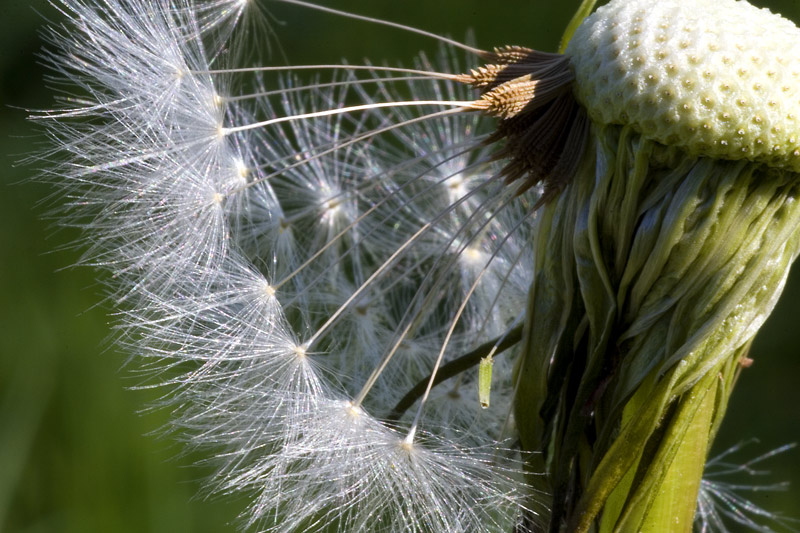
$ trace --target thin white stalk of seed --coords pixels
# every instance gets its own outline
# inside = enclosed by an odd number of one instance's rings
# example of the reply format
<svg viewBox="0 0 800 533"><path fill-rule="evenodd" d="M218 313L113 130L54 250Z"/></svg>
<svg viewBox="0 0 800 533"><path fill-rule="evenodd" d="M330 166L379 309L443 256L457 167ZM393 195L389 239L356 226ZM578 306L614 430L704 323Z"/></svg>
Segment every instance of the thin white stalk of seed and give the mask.
<svg viewBox="0 0 800 533"><path fill-rule="evenodd" d="M427 101L409 101L373 103L346 107L315 112L306 113L276 118L245 125L220 128L220 135L223 136L239 132L266 127L283 122L296 121L314 118L318 118L361 111L366 111L375 109L416 106L450 106L462 109L476 109L474 101L442 101L431 100Z"/></svg>

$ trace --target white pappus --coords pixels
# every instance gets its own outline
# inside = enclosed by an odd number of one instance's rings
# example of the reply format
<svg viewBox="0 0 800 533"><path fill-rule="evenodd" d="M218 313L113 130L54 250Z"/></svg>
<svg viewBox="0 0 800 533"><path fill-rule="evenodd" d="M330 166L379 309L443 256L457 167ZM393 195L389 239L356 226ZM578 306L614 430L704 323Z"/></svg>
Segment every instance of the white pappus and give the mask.
<svg viewBox="0 0 800 533"><path fill-rule="evenodd" d="M315 76L301 78L304 69L248 68L231 64L244 37L235 37L253 4L247 1L192 2L188 0L63 0L59 5L67 22L50 30L46 61L74 95L39 117L53 140L51 176L69 199L63 220L84 229L87 263L110 271L110 300L121 313L120 340L139 360L146 386L167 387L162 403L173 412L174 433L191 447L208 448L218 459L208 490L221 493L244 491L256 495L242 523L266 531L484 531L511 530L527 506L519 460L511 448L512 354L496 360L492 409L481 411L477 399L477 374L474 368L413 399L414 409L394 409L406 392L433 379L440 366L481 345L499 343L519 322L529 281L527 224L539 193L517 194L500 180L499 167L482 143L491 130L484 116L460 113L474 97L447 72L459 72L454 44L445 44L435 62L421 56L412 69L366 65L335 68L320 65ZM411 95L407 102L392 103L400 91Z"/></svg>

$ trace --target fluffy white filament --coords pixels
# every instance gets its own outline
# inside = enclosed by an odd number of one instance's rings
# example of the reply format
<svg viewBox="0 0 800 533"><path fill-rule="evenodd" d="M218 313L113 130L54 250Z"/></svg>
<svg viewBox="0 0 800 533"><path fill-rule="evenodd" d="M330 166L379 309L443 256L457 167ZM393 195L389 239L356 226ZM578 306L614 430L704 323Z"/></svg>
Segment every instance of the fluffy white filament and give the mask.
<svg viewBox="0 0 800 533"><path fill-rule="evenodd" d="M495 362L492 409L479 409L475 371L469 371L433 389L429 398L395 423L382 422L404 393L432 374L438 356L447 361L504 334L518 322L530 278L527 227L536 193L518 196L497 177L498 168L481 142L490 131L481 116L464 112L473 96L438 72L463 71L448 48L433 62L422 56L411 71L368 66L335 70L332 79L307 79L229 64L240 23L253 1L125 0L60 0L66 23L49 31L53 49L44 56L69 92L60 108L42 114L54 143L52 175L69 198L65 222L85 229L86 263L108 269L111 298L120 311L120 340L137 356L147 386L166 387L163 403L173 412L174 433L193 447L212 449L218 466L209 490L223 493L245 491L255 496L243 524L269 531L510 531L517 524L525 501L516 461L500 442L514 435L509 403L513 393L512 354ZM412 96L398 103L398 91Z"/></svg>

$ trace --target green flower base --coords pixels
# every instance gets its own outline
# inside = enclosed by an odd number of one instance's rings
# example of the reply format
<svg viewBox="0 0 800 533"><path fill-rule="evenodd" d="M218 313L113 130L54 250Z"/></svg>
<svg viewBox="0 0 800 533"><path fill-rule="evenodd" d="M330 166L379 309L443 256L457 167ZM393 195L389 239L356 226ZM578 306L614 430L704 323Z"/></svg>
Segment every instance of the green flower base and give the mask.
<svg viewBox="0 0 800 533"><path fill-rule="evenodd" d="M744 362L752 338L774 307L800 245L799 175L747 162L693 158L643 138L631 128L610 126L596 129L577 176L565 190L537 214L535 276L530 292L515 411L523 448L534 454L530 461L531 481L537 492L552 494L548 531L589 532L668 531L690 531L707 452L723 416L736 377Z"/></svg>

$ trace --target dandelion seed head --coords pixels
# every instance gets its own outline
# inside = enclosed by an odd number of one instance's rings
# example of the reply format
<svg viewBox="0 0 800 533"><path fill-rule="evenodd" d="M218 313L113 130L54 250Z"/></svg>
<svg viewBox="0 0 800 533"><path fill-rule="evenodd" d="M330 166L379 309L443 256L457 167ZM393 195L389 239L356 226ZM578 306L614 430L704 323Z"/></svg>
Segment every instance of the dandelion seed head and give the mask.
<svg viewBox="0 0 800 533"><path fill-rule="evenodd" d="M589 116L600 124L634 125L643 136L705 155L751 159L798 170L796 117L788 103L799 101L797 54L783 41L797 38L797 28L782 19L741 2L611 1L580 26L565 56L509 46L486 52L460 46L488 63L481 67L444 45L433 59L421 54L410 71L364 63L306 77L300 72L240 68L248 14L259 9L250 0L62 0L70 29L54 29L50 39L64 51L47 53L46 60L86 97L49 116L50 133L67 160L56 172L73 201L72 223L85 229L89 246L85 262L109 269L112 300L119 306L121 341L140 361L144 385L169 388L160 402L173 416L168 431L214 459L207 491L213 494L245 493L253 497L241 523L263 531L491 532L527 530L537 495L523 475L513 405L520 381L522 348L499 348L525 321L540 241L531 233L540 207L568 187L589 143ZM491 407L480 407L475 367L435 384L438 371L476 349L487 349L494 358ZM763 319L744 301L718 329L735 348L750 339ZM724 501L736 518L754 510L736 500L737 488L709 482L700 496L702 524L717 522L720 511L704 506L703 499ZM396 405L422 384L422 392L405 412ZM753 21L767 36L752 44ZM709 20L718 26L717 33L699 29Z"/></svg>
<svg viewBox="0 0 800 533"><path fill-rule="evenodd" d="M795 157L797 128L792 114L800 98L800 83L790 72L800 70L800 30L789 20L748 3L731 0L690 2L671 0L654 4L638 0L618 0L601 7L579 27L566 52L575 71L577 95L595 121L606 124L630 124L647 138L669 145L680 146L692 154L724 159L746 159L796 171L800 169L800 160Z"/></svg>
<svg viewBox="0 0 800 533"><path fill-rule="evenodd" d="M470 499L469 494L476 489L490 489L493 497L508 501L516 497L513 492L506 492L506 481L500 477L488 485L470 474L480 467L481 461L475 458L462 462L452 462L458 456L457 449L434 451L406 439L359 412L355 413L349 402L332 400L323 403L303 436L284 452L284 460L305 465L300 476L287 470L281 481L285 496L292 496L284 504L293 510L282 523L274 523L266 513L258 517L259 526L269 530L309 528L327 522L345 531L358 531L367 528L376 531L395 531L399 528L407 531L426 532L454 530L486 531L499 526L507 517L489 515L481 502L454 515L446 502L452 497L464 502ZM276 491L264 491L258 509L274 508L276 504L267 499L281 497ZM504 524L511 528L513 519Z"/></svg>
<svg viewBox="0 0 800 533"><path fill-rule="evenodd" d="M444 47L434 62L420 56L416 66L432 74L390 78L377 67L333 75L330 80L225 68L234 61L243 14L255 6L244 1L63 0L70 29L53 31L53 44L69 51L48 56L54 67L88 95L79 104L51 114L47 125L69 162L60 166L61 186L75 198L73 222L85 229L90 245L85 261L112 271L111 296L121 312L120 342L140 360L143 385L169 388L159 403L172 412L171 434L216 458L207 490L211 494L250 493L254 500L242 523L268 531L313 531L330 527L356 531L490 531L513 528L527 508L519 460L513 451L498 452L497 441L508 436L513 357L496 365L496 410L484 417L471 394L451 394L476 388L472 371L416 404L422 415L407 414L392 424L382 421L408 389L436 374L438 366L504 333L518 321L527 283L531 239L525 224L539 193L518 194L501 183L500 165L485 142L493 127L484 115L459 113L472 91L435 71L461 71L453 51ZM403 90L415 96L411 102L391 102ZM414 100L429 101L429 109L414 109Z"/></svg>

